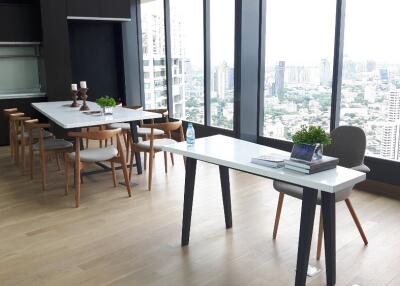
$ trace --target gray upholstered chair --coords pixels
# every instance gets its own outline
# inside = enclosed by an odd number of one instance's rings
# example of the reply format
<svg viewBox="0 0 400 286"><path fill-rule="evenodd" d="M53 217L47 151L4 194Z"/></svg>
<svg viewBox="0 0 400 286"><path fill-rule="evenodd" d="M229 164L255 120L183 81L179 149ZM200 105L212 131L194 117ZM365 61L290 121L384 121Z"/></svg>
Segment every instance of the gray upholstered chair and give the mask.
<svg viewBox="0 0 400 286"><path fill-rule="evenodd" d="M331 131L332 144L325 147L324 154L330 156L339 158L339 165L345 167L366 173L367 173L371 170L364 164L364 158L366 146L366 137L364 132L361 128L353 126L341 126ZM282 207L284 195L288 195L302 200L303 190L301 187L278 181L274 181L273 184L274 188L280 193L276 213L273 235L273 239L276 239ZM345 201L346 204L362 238L365 245L367 245L368 241L366 237L349 198L352 190L352 187L336 194L336 202ZM322 215L321 213L320 218L318 239L317 248L317 260L320 259L322 243L323 227ZM321 205L321 193L319 190L317 204Z"/></svg>

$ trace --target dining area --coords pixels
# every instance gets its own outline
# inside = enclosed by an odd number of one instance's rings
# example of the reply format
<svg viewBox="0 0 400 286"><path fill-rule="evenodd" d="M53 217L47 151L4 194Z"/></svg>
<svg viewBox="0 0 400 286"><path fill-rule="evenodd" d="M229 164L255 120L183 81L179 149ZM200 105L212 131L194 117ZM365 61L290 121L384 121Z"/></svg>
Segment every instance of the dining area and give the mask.
<svg viewBox="0 0 400 286"><path fill-rule="evenodd" d="M32 181L41 180L41 188L43 192L48 191L48 171L55 167L58 172L59 180L64 180L64 195L68 195L72 186L74 189L75 207L79 207L80 201L81 186L87 176L93 176L97 174L110 173L110 177L115 188L122 186L126 189L128 197L132 197L132 189L138 185L135 181L136 177L142 174L144 169L148 169L146 188L151 192L155 154L161 151L161 146L184 140L182 121L169 122L167 110L163 109L146 111L140 106L115 106L114 98L110 113L105 113L103 108L97 103L84 100L78 102L75 97L73 102L67 101L45 102L31 103L34 109L47 119L44 123L30 116L17 108L8 108L3 110L3 116L8 119L10 144L9 151L10 161L20 169L22 175L26 176ZM173 165L175 161L172 153L164 152L164 173L168 173L168 164ZM116 172L121 172L124 178L121 182L117 180ZM141 156L144 156L143 166Z"/></svg>

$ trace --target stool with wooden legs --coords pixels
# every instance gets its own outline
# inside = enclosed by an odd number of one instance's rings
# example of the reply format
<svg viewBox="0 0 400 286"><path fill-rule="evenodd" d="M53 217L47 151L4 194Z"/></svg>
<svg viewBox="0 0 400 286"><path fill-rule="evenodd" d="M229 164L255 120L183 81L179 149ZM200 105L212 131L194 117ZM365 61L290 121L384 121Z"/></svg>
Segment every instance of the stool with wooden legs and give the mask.
<svg viewBox="0 0 400 286"><path fill-rule="evenodd" d="M132 147L132 154L137 152L141 152L148 153L149 157L148 184L148 190L151 191L152 183L152 177L154 157L156 153L162 151L162 147L169 144L173 144L177 142L184 141L184 136L183 132L182 121L171 122L150 124L145 124L142 126L151 130L150 136L150 140L145 141L133 144ZM171 132L178 131L178 141L173 140ZM167 155L164 151L164 161L165 173L167 173ZM164 135L155 135L154 132L156 129L164 131ZM132 166L133 160L131 156L130 173L130 177L132 173Z"/></svg>
<svg viewBox="0 0 400 286"><path fill-rule="evenodd" d="M34 177L34 156L36 151L39 154L42 186L42 190L45 191L46 189L46 179L47 175L46 166L48 155L55 155L57 159L59 155L65 158L65 153L73 151L73 145L72 143L62 139L56 139L53 137L45 137L46 130L44 129L50 127L50 125L46 123L41 123L36 119L25 121L25 125L29 136L29 152L30 174L31 179L35 178ZM57 160L58 168L60 168L59 164L58 159ZM38 133L39 135L34 134Z"/></svg>
<svg viewBox="0 0 400 286"><path fill-rule="evenodd" d="M18 113L18 109L16 108L10 108L8 109L4 109L3 112L4 115L8 121L9 127L9 135L10 153L11 157L14 158L13 148L12 141L12 134L11 121L9 120L10 114Z"/></svg>
<svg viewBox="0 0 400 286"><path fill-rule="evenodd" d="M65 172L65 194L68 194L69 188L69 172L70 166L74 166L75 170L75 204L78 208L80 204L81 171L81 170L90 165L100 162L110 162L111 164L114 187L116 187L115 169L114 164L117 163L121 165L128 194L131 198L131 191L129 177L123 150L119 136L121 133L121 129L113 129L111 130L101 130L85 132L69 132L67 136L75 138L75 152L69 154L65 156L66 163ZM115 137L116 138L117 147L113 146L109 146L104 148L91 148L83 150L80 150L80 139L99 140L106 140Z"/></svg>

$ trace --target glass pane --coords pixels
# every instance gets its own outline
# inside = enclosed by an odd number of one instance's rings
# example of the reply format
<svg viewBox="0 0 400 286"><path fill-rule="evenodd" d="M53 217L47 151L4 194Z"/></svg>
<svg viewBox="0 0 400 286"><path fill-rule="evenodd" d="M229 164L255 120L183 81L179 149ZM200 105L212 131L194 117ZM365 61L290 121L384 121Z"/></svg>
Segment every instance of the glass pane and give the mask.
<svg viewBox="0 0 400 286"><path fill-rule="evenodd" d="M203 28L203 0L170 0L171 22L171 50L173 69L173 91L174 117L200 123L204 123L204 51Z"/></svg>
<svg viewBox="0 0 400 286"><path fill-rule="evenodd" d="M234 101L234 41L235 19L235 1L231 0L210 0L210 29L211 81L211 125L227 129L233 129Z"/></svg>
<svg viewBox="0 0 400 286"><path fill-rule="evenodd" d="M145 108L150 109L167 108L167 90L165 50L164 7L163 0L141 0L141 19L142 39L143 61L144 82L145 100Z"/></svg>
<svg viewBox="0 0 400 286"><path fill-rule="evenodd" d="M39 77L39 69L38 65L39 61L35 47L0 47L0 94L12 94L21 93L40 92L41 88Z"/></svg>
<svg viewBox="0 0 400 286"><path fill-rule="evenodd" d="M303 125L320 125L329 132L331 101L331 86L333 66L334 37L335 27L335 0L267 0L266 11L266 34L264 100L264 136L290 140L293 134Z"/></svg>
<svg viewBox="0 0 400 286"><path fill-rule="evenodd" d="M340 125L354 125L363 128L367 137L367 154L388 159L399 160L400 110L400 40L396 33L400 23L398 12L400 8L400 1L390 0L347 0L343 65L342 76Z"/></svg>

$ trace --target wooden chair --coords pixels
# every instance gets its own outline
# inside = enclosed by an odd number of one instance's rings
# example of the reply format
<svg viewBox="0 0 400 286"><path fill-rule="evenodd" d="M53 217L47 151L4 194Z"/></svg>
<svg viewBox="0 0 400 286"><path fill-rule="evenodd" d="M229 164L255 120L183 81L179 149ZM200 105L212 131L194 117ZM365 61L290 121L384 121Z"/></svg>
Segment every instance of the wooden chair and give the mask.
<svg viewBox="0 0 400 286"><path fill-rule="evenodd" d="M66 153L73 151L73 145L72 143L62 139L57 139L53 137L45 137L46 132L45 128L49 128L50 124L45 123L41 123L36 119L32 120L27 120L24 124L28 132L29 136L28 140L29 148L29 152L30 174L31 179L35 178L34 177L34 155L36 151L39 155L40 159L40 165L42 186L42 190L45 191L46 189L46 167L47 159L49 155L53 155L57 158L57 162L58 168L60 171L60 166L58 158L60 154L64 159ZM38 137L35 133L39 133ZM65 166L65 159L64 164Z"/></svg>
<svg viewBox="0 0 400 286"><path fill-rule="evenodd" d="M171 132L175 131L179 131L179 142L184 140L184 136L182 124L182 121L176 121L174 122L159 123L149 124L144 124L143 127L146 128L150 128L150 139L145 141L140 142L132 145L132 155L136 152L142 152L149 154L149 165L148 186L148 190L151 191L152 183L152 177L154 157L156 153L162 151L162 146L175 143L178 141L172 139ZM167 174L167 152L164 152L164 163L165 171ZM160 135L155 135L154 132L156 129L161 130L165 133ZM130 173L130 177L132 173L132 167L133 159L131 156Z"/></svg>
<svg viewBox="0 0 400 286"><path fill-rule="evenodd" d="M121 129L113 129L111 130L103 130L84 132L69 132L68 136L75 138L75 152L68 154L65 158L66 162L65 179L65 193L67 196L69 189L69 169L70 165L74 164L75 170L75 197L76 207L79 207L80 203L81 172L81 170L92 164L99 162L110 162L111 164L114 187L117 186L114 163L118 163L121 164L129 197L131 197L131 190L129 177L123 150L119 136L121 133ZM83 150L80 150L80 139L99 140L106 140L114 137L116 137L117 147L111 146L103 148L91 148Z"/></svg>
<svg viewBox="0 0 400 286"><path fill-rule="evenodd" d="M368 167L363 163L366 146L366 139L364 131L361 128L353 126L341 126L331 131L332 144L324 148L324 154L339 158L339 164L342 166L366 173L370 171ZM292 185L288 183L277 181L273 182L274 189L279 192L279 196L273 233L273 239L276 239L279 223L284 198L285 194L302 200L303 192L303 188L298 186ZM368 241L360 222L349 198L351 194L352 188L348 188L336 194L335 199L336 203L344 201L354 221L362 239L365 245L368 245ZM322 211L320 215L317 249L317 260L320 259L322 244L323 230ZM321 191L318 192L317 204L321 205Z"/></svg>
<svg viewBox="0 0 400 286"><path fill-rule="evenodd" d="M20 160L20 145L19 143L21 138L21 133L23 129L23 122L32 118L25 116L25 113L21 113L17 112L19 113L14 113L9 115L10 127L10 139L12 147L12 152L14 163L19 166Z"/></svg>
<svg viewBox="0 0 400 286"><path fill-rule="evenodd" d="M14 158L14 152L12 138L12 128L10 118L9 120L10 114L13 114L18 113L18 109L16 108L8 108L10 109L5 109L4 108L3 113L5 117L8 121L9 125L9 136L10 152L11 158Z"/></svg>

